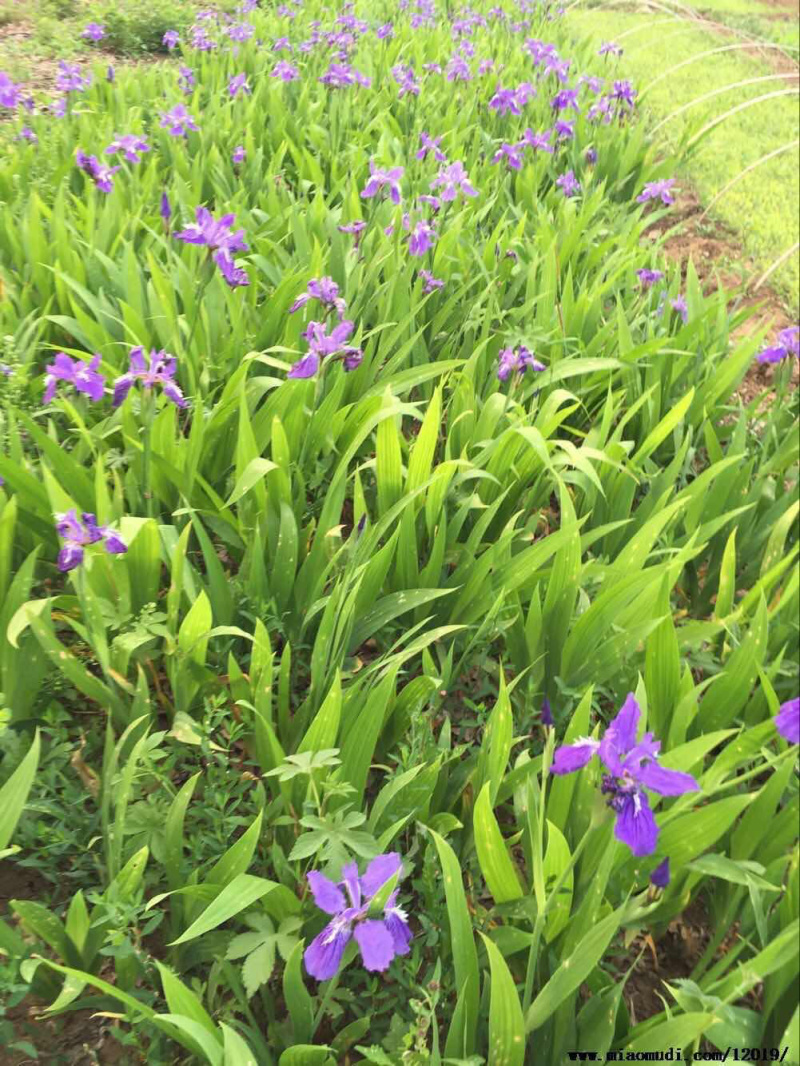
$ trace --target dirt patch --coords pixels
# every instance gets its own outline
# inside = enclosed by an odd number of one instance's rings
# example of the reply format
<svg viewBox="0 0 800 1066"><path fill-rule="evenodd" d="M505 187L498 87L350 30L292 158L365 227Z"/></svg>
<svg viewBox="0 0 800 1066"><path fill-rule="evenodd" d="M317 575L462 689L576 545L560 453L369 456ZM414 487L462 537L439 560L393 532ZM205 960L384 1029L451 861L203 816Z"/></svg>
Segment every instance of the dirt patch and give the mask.
<svg viewBox="0 0 800 1066"><path fill-rule="evenodd" d="M94 1017L91 1010L80 1011L45 1020L37 1016L46 1004L31 1005L27 1000L6 1012L6 1018L14 1027L16 1040L29 1042L37 1049L39 1057L36 1061L23 1050L0 1049L0 1066L33 1066L34 1062L45 1063L49 1066L112 1066L132 1066L144 1062L143 1057L125 1048L115 1040L108 1019Z"/></svg>
<svg viewBox="0 0 800 1066"><path fill-rule="evenodd" d="M49 897L52 892L52 885L36 870L23 867L16 864L11 860L0 860L0 916L8 914L8 900L15 899L40 901Z"/></svg>
<svg viewBox="0 0 800 1066"><path fill-rule="evenodd" d="M761 0L762 4L774 9L774 14L790 19L797 20L799 14L797 0Z"/></svg>
<svg viewBox="0 0 800 1066"><path fill-rule="evenodd" d="M709 920L702 899L698 897L682 915L670 922L666 932L657 942L648 936L633 941L625 958L617 960L622 970L627 970L641 954L626 984L624 994L632 1025L664 1011L664 999L670 1000L663 983L689 977L700 959L710 939Z"/></svg>
<svg viewBox="0 0 800 1066"><path fill-rule="evenodd" d="M758 280L759 272L753 260L746 256L733 231L708 218L703 218L703 206L693 190L684 186L670 216L648 229L646 236L653 239L665 237L663 249L668 258L680 265L684 279L689 259L693 262L703 292L707 295L716 291L722 285L738 306L755 308L754 314L731 335L736 341L767 327L770 339L780 330L797 324L779 295L764 285L757 292L751 288ZM773 400L772 386L779 366L753 362L736 394L746 405L766 390L765 404ZM800 362L793 360L792 387L796 388L800 382Z"/></svg>

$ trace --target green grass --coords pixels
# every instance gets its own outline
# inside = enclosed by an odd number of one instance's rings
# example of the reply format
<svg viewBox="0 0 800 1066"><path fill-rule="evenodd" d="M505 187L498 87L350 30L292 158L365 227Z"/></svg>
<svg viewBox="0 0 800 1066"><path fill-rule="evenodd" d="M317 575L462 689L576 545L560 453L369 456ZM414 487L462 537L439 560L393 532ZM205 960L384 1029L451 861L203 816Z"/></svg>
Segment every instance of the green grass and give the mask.
<svg viewBox="0 0 800 1066"><path fill-rule="evenodd" d="M763 271L797 240L800 221L797 153L789 151L755 169L716 204L713 216L737 234L745 252ZM730 180L767 153L798 139L797 97L785 96L767 100L731 116L703 140L680 174L696 188L702 202L708 203ZM642 93L654 80L687 58L736 41L730 37L676 22L674 29L665 21L668 16L592 9L572 12L574 28L598 41L619 39L625 51L619 63L620 76L630 77ZM643 101L655 124L680 107L713 91L749 79L776 73L775 65L763 53L760 57L743 50L708 56L664 79L648 91ZM743 101L798 84L788 81L772 81L731 89L693 107L663 126L659 133L666 151L672 151L681 140ZM774 285L796 311L798 304L798 265L796 256L773 274ZM713 0L715 20L730 12L739 19L745 6L757 13L762 5L741 0ZM782 27L797 40L797 20L770 23Z"/></svg>

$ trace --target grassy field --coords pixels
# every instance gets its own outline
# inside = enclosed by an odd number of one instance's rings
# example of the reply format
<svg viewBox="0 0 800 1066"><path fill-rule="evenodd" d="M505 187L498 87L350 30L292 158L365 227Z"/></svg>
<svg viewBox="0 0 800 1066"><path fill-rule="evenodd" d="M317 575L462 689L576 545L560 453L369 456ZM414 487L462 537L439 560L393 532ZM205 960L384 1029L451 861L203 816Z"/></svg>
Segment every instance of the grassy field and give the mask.
<svg viewBox="0 0 800 1066"><path fill-rule="evenodd" d="M571 19L576 32L589 35L595 42L617 40L625 51L618 61L620 76L630 77L640 89L642 104L650 111L652 124L667 120L658 132L670 150L714 119L750 99L782 92L731 115L700 141L683 168L683 177L694 186L702 203L708 204L733 178L767 154L785 147L785 151L754 169L717 202L711 216L736 233L751 264L745 264L744 274L763 272L797 241L800 227L800 189L796 141L798 136L797 66L790 56L797 56L798 18L775 18L775 14L791 14L791 9L747 0L706 0L700 14L721 24L719 29L698 26L663 12L574 8ZM795 254L771 276L775 286L795 312L798 307L798 258ZM709 50L746 42L745 31L786 47L763 49L740 49L704 56ZM667 73L693 56L699 58L671 74ZM699 101L674 117L669 117L692 101Z"/></svg>

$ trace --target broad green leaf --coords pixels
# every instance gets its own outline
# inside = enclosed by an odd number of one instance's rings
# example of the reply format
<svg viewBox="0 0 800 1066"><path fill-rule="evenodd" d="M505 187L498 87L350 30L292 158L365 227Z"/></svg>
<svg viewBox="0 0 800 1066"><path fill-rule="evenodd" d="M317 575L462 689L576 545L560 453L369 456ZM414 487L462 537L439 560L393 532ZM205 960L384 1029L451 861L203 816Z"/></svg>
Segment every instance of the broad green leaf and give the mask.
<svg viewBox="0 0 800 1066"><path fill-rule="evenodd" d="M490 785L488 781L482 789L475 804L473 822L476 849L481 870L488 888L497 904L519 899L523 893L518 873L510 857L492 809L490 795Z"/></svg>
<svg viewBox="0 0 800 1066"><path fill-rule="evenodd" d="M4 850L10 841L23 810L38 767L40 748L40 737L37 729L30 747L15 771L0 789L0 851Z"/></svg>
<svg viewBox="0 0 800 1066"><path fill-rule="evenodd" d="M172 946L189 941L214 929L254 903L276 887L277 883L241 872L228 883L214 900L179 938L172 942Z"/></svg>
<svg viewBox="0 0 800 1066"><path fill-rule="evenodd" d="M491 991L489 1013L489 1030L488 1039L489 1053L488 1066L523 1066L525 1055L525 1032L523 1015L515 983L506 963L497 946L485 935L481 934L489 958L491 973Z"/></svg>

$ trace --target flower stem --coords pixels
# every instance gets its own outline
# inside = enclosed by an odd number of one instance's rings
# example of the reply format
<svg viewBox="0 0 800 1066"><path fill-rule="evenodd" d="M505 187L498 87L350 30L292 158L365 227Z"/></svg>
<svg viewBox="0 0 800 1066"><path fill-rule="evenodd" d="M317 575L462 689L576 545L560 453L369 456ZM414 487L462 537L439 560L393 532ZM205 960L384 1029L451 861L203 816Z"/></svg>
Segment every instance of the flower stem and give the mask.
<svg viewBox="0 0 800 1066"><path fill-rule="evenodd" d="M152 426L155 415L155 398L151 390L147 388L144 392L142 403L143 425L143 492L147 517L152 519L155 510L151 482L152 438Z"/></svg>

